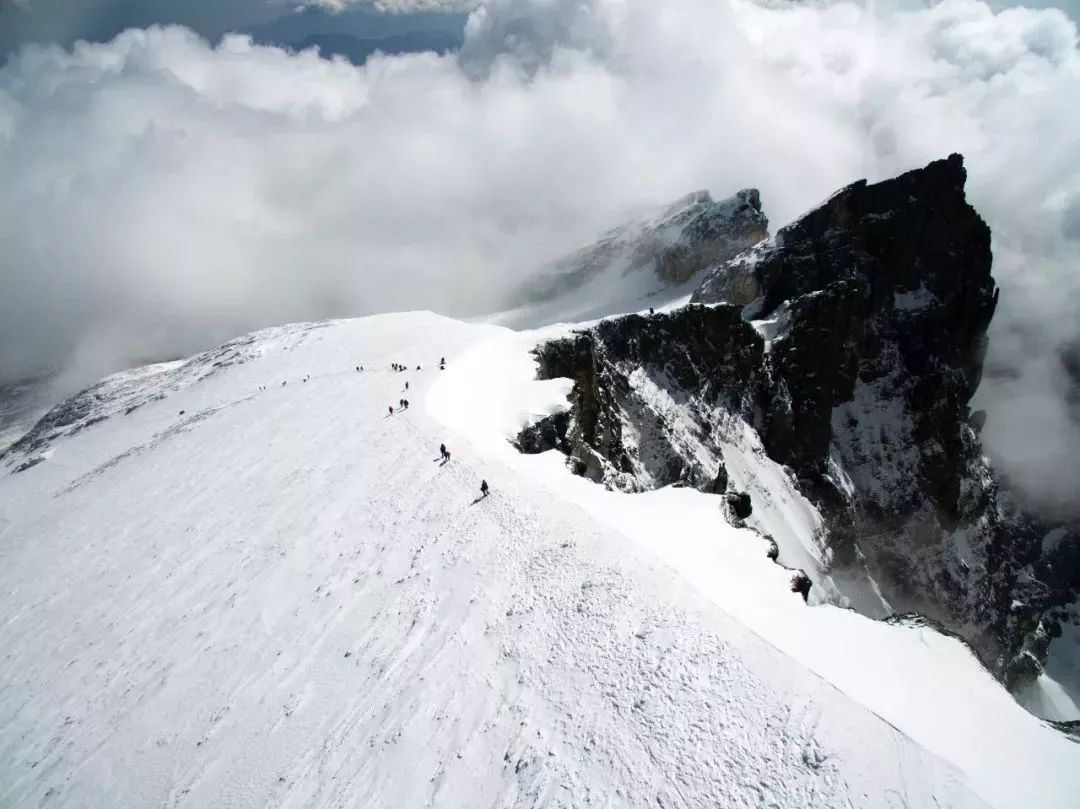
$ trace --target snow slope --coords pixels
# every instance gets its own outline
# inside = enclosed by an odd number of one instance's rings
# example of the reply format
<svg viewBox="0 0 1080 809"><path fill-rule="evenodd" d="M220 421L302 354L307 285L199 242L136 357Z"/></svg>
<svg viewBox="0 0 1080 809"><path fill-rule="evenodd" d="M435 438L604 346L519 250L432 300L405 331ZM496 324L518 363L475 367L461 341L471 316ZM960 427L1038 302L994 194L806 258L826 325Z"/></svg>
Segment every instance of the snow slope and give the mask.
<svg viewBox="0 0 1080 809"><path fill-rule="evenodd" d="M616 495L567 474L555 456L521 457L504 440L527 420L562 405L565 382L534 383L528 350L539 336L413 313L269 330L181 365L111 378L82 420L41 436L37 465L0 478L0 806L384 807L625 806L1072 807L1080 784L1080 746L1023 711L959 643L929 630L876 623L846 610L807 606L787 589L787 572L766 560L761 539L725 524L713 499L688 490ZM404 396L413 406L390 416L386 407ZM494 486L490 498L476 499L482 476ZM425 370L392 374L392 360ZM445 466L436 457L444 441L454 454Z"/></svg>
<svg viewBox="0 0 1080 809"><path fill-rule="evenodd" d="M44 377L7 385L0 385L0 453L18 439L40 419L48 410L50 403L50 378Z"/></svg>

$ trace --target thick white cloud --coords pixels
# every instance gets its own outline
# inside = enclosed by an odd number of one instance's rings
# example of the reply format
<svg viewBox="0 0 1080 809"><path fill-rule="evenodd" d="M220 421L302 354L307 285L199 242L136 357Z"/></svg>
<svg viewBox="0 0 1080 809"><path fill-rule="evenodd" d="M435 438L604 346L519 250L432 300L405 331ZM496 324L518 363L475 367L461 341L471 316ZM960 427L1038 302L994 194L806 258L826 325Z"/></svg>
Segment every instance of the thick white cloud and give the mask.
<svg viewBox="0 0 1080 809"><path fill-rule="evenodd" d="M78 380L145 358L189 352L251 327L287 320L416 307L461 314L490 308L537 263L590 239L629 209L705 186L719 194L756 184L776 226L854 178L881 179L957 150L967 157L970 197L994 228L997 275L1005 291L992 343L992 362L1012 366L1021 376L985 388L991 412L988 440L1013 456L1037 454L1012 468L1026 471L1056 460L1060 495L1077 492L1080 437L1069 431L1054 346L1077 328L1080 185L1080 63L1074 26L1061 11L1013 9L996 13L977 0L949 0L933 7L842 3L764 8L741 0L500 0L475 11L461 57L421 55L376 59L363 68L265 48L234 37L213 48L182 29L130 31L108 44L61 50L27 49L0 71L0 376L12 378L41 365L73 361Z"/></svg>

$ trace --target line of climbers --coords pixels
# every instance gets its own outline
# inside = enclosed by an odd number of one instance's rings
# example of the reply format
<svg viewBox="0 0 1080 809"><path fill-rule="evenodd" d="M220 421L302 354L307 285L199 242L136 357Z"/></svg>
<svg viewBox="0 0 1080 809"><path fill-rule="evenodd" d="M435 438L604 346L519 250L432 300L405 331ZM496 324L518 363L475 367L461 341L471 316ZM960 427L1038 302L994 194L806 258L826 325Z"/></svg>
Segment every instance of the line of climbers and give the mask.
<svg viewBox="0 0 1080 809"><path fill-rule="evenodd" d="M443 466L451 460L451 454L444 442L439 448L440 456ZM485 479L482 479L480 488L481 492L481 499L485 498L489 495L490 489L489 485ZM391 369L395 371L404 371L408 368L402 364L396 363L391 363ZM407 410L409 406L409 401L403 398L399 400L399 408L403 410ZM439 370L445 370L445 357L441 357L439 363ZM391 416L396 412L392 405L388 409ZM409 390L409 382L405 381L405 389ZM417 364L417 371L421 370L421 366Z"/></svg>
<svg viewBox="0 0 1080 809"><path fill-rule="evenodd" d="M440 457L444 465L450 461L451 454L444 444L440 444ZM482 499L488 496L490 488L486 480L482 479L480 488ZM408 372L408 367L401 363L393 362L390 368L396 372ZM410 402L404 398L400 398L398 404L399 410L407 410ZM445 370L446 364L445 357L441 357L438 364L439 370ZM395 409L391 404L388 408L388 416L395 415ZM364 371L364 365L357 365L354 370L359 373ZM301 381L306 382L310 379L310 375L306 375ZM409 383L406 379L404 389L409 390ZM418 364L415 369L419 371L423 368ZM258 390L265 390L266 386L260 386ZM286 386L286 381L282 381L282 387Z"/></svg>

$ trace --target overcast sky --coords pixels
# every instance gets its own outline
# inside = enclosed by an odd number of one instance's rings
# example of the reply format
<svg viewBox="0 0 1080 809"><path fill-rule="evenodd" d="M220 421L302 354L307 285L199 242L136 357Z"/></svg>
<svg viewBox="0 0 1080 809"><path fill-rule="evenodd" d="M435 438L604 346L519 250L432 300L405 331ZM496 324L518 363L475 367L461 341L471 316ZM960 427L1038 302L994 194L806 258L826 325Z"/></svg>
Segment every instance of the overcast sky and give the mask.
<svg viewBox="0 0 1080 809"><path fill-rule="evenodd" d="M229 38L215 45L179 27L134 30L100 45L18 51L0 71L0 377L14 379L44 368L64 368L69 386L148 359L189 354L252 328L288 321L411 308L466 314L495 306L539 263L589 241L630 211L704 187L723 197L742 187L758 187L775 228L855 178L883 179L959 150L967 157L970 198L993 228L996 276L1004 291L992 332L991 363L1012 372L979 393L991 411L986 440L1011 459L1009 469L1064 499L1080 491L1080 434L1070 420L1058 347L1080 330L1080 60L1075 23L1060 10L994 9L978 0L949 0L930 7L901 0L759 6L746 0L493 0L471 16L461 54L378 57L361 68ZM253 0L186 0L191 24L227 27L243 16L282 13ZM171 2L130 7L133 21L149 7L170 14ZM58 0L30 0L29 9L57 8Z"/></svg>

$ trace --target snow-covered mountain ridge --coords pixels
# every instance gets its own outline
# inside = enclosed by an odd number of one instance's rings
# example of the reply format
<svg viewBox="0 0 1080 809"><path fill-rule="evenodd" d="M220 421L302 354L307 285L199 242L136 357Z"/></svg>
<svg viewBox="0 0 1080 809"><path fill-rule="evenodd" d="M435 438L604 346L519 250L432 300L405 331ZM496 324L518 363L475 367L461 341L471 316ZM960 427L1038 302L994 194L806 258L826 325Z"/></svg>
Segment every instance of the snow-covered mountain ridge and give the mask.
<svg viewBox="0 0 1080 809"><path fill-rule="evenodd" d="M566 399L566 381L536 382L531 347L563 330L523 333L417 313L269 330L176 366L113 376L79 415L80 429L48 434L44 461L0 478L0 798L6 805L99 806L520 806L892 806L900 795L905 806L1070 806L1077 784L1080 745L1021 709L961 644L928 628L890 626L838 608L805 606L754 532L730 524L709 495L673 487L632 496L560 472L559 455L519 455L507 439ZM388 416L387 406L406 396L412 407ZM453 450L450 464L437 463L439 442ZM481 477L494 485L489 499L477 498ZM424 370L392 373L395 360Z"/></svg>
<svg viewBox="0 0 1080 809"><path fill-rule="evenodd" d="M24 471L48 457L51 446L57 439L73 435L86 428L117 415L128 415L149 402L164 400L170 394L202 381L224 368L256 358L266 351L289 350L312 329L324 328L327 324L304 324L297 326L272 328L240 337L185 361L152 364L111 376L54 406L25 433L0 453L0 464L14 472Z"/></svg>
<svg viewBox="0 0 1080 809"><path fill-rule="evenodd" d="M1039 680L1054 639L1080 625L1080 526L1050 523L1023 509L998 484L978 440L979 418L967 405L980 381L986 333L997 299L991 270L990 232L965 199L963 159L955 155L890 181L849 186L769 240L707 272L693 298L711 308L691 306L647 317L632 315L608 320L537 350L540 377L574 379L570 410L524 430L517 443L526 451L562 450L577 473L628 492L680 483L719 494L751 485L728 475L728 458L745 454L738 440L747 430L758 435L761 449L820 516L798 527L800 541L779 541L779 559L806 570L830 600L878 616L918 610L963 636L1010 686L1023 691ZM751 503L775 513L779 483L751 492ZM1076 719L1077 679L1056 718Z"/></svg>

